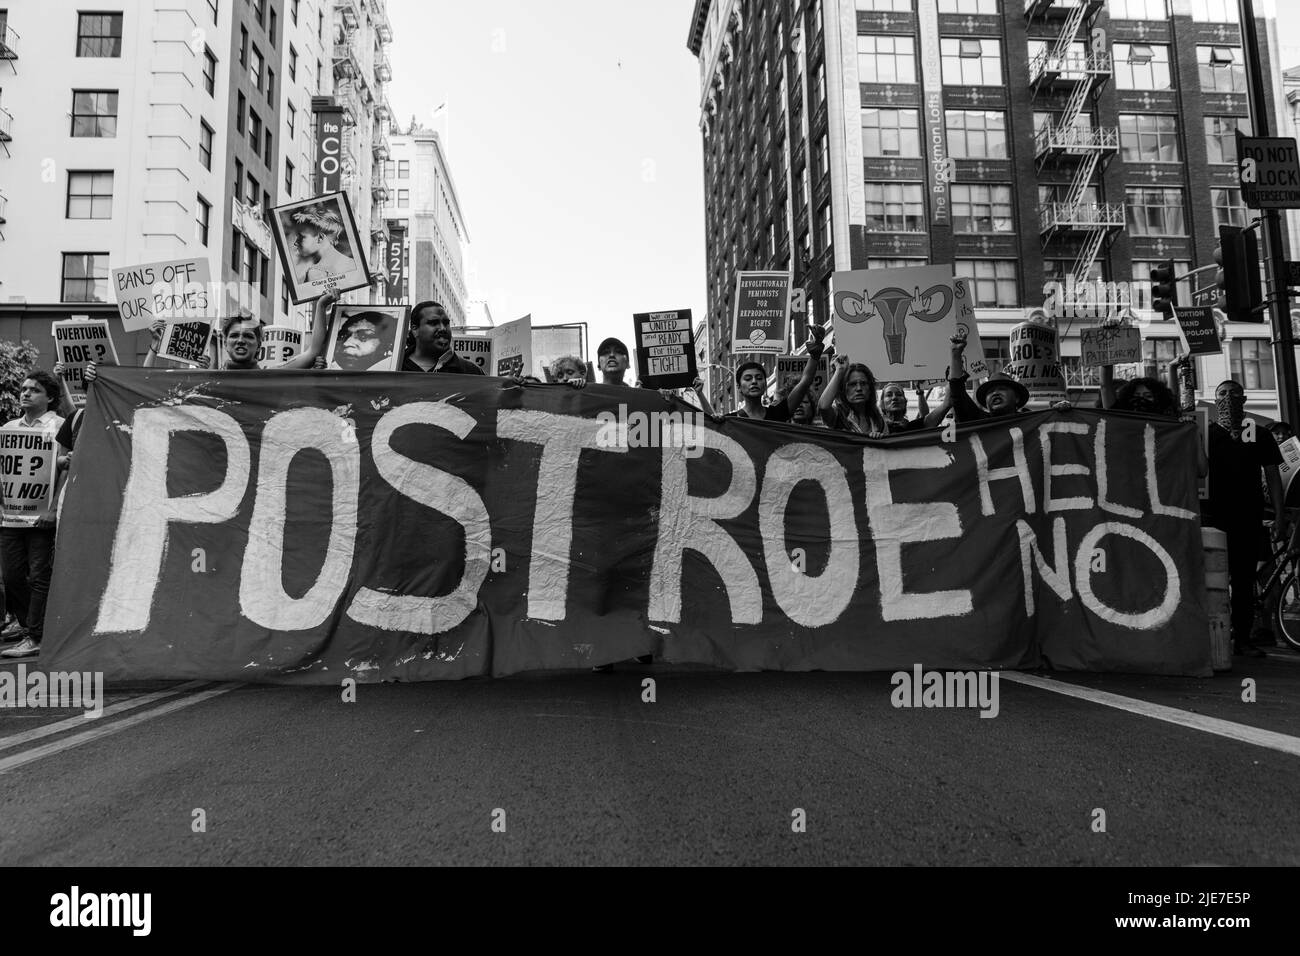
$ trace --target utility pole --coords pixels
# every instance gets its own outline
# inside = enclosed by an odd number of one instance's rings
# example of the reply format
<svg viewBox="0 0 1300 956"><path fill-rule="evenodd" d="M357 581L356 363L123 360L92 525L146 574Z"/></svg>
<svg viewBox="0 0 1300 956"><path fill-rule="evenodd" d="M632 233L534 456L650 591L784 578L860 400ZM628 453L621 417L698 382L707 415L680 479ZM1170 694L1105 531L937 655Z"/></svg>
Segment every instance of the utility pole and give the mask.
<svg viewBox="0 0 1300 956"><path fill-rule="evenodd" d="M1267 273L1271 286L1273 341L1281 418L1295 427L1300 425L1300 391L1297 386L1297 373L1287 277L1286 250L1283 241L1279 209L1260 209L1266 246ZM1249 102L1252 125L1251 135L1258 137L1270 136L1270 123L1263 71L1252 0L1238 0L1245 64L1249 87ZM1239 154L1237 162L1240 171L1242 158Z"/></svg>

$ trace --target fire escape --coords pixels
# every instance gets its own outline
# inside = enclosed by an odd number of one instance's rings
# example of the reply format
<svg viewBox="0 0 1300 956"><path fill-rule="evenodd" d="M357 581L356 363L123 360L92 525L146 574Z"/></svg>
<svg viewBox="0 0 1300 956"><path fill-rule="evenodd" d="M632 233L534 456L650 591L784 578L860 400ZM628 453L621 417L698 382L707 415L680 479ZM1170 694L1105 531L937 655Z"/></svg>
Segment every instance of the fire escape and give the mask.
<svg viewBox="0 0 1300 956"><path fill-rule="evenodd" d="M1057 238L1079 240L1079 248L1071 271L1077 283L1087 282L1100 252L1125 225L1124 204L1086 201L1097 170L1119 151L1118 128L1078 124L1113 71L1110 52L1093 52L1090 43L1091 30L1105 0L1025 0L1025 14L1031 24L1036 18L1045 23L1064 17L1056 40L1049 40L1030 65L1031 88L1039 109L1053 109L1063 96L1066 102L1058 117L1046 121L1035 134L1035 161L1040 176L1049 164L1075 166L1065 196L1040 205L1040 232L1044 247Z"/></svg>
<svg viewBox="0 0 1300 956"><path fill-rule="evenodd" d="M18 57L17 47L19 38L15 31L8 25L6 11L0 11L0 61L7 62L14 74L17 73L16 61ZM0 146L4 151L6 157L10 156L8 145L12 138L12 130L13 116L0 106ZM4 222L0 211L0 225Z"/></svg>

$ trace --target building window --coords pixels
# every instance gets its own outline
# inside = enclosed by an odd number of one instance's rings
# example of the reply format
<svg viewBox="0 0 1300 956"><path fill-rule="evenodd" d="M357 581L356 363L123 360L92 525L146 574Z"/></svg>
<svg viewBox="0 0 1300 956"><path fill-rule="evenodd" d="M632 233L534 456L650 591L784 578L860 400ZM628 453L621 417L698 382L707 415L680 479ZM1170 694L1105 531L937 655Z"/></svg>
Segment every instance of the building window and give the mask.
<svg viewBox="0 0 1300 956"><path fill-rule="evenodd" d="M232 237L230 269L236 276L240 276L240 270L242 255L244 244L243 238L238 229L232 228Z"/></svg>
<svg viewBox="0 0 1300 956"><path fill-rule="evenodd" d="M819 179L825 176L829 173L829 141L827 133L823 133L819 138L818 143L818 161L816 173Z"/></svg>
<svg viewBox="0 0 1300 956"><path fill-rule="evenodd" d="M1113 64L1116 87L1120 89L1139 90L1168 90L1173 88L1169 62L1169 47L1162 45L1115 43L1113 47Z"/></svg>
<svg viewBox="0 0 1300 956"><path fill-rule="evenodd" d="M251 286L257 282L257 249L249 242L245 241L243 245L243 259L241 275L244 280Z"/></svg>
<svg viewBox="0 0 1300 956"><path fill-rule="evenodd" d="M285 198L291 198L292 194L292 185L295 169L293 163L286 159L284 185Z"/></svg>
<svg viewBox="0 0 1300 956"><path fill-rule="evenodd" d="M800 184L802 200L802 204L801 208L807 208L810 204L810 174L806 164L800 169Z"/></svg>
<svg viewBox="0 0 1300 956"><path fill-rule="evenodd" d="M1126 191L1126 209L1129 232L1133 235L1148 236L1183 236L1187 234L1185 224L1184 194L1182 188L1129 187Z"/></svg>
<svg viewBox="0 0 1300 956"><path fill-rule="evenodd" d="M974 294L976 307L1003 308L1019 307L1020 303L1016 264L1015 260L978 259L974 260L957 260L954 264L954 276L967 278Z"/></svg>
<svg viewBox="0 0 1300 956"><path fill-rule="evenodd" d="M871 257L867 259L867 269L906 268L927 265L927 260L923 258L889 258Z"/></svg>
<svg viewBox="0 0 1300 956"><path fill-rule="evenodd" d="M215 56L210 49L205 48L204 54L203 77L203 85L205 90L210 96L214 96L215 82L215 76L217 60Z"/></svg>
<svg viewBox="0 0 1300 956"><path fill-rule="evenodd" d="M984 355L990 374L1002 371L1010 360L1010 337L1002 336L998 337L981 335L981 343L983 347Z"/></svg>
<svg viewBox="0 0 1300 956"><path fill-rule="evenodd" d="M289 57L288 74L291 82L296 82L296 78L298 54L294 47L290 44L289 51Z"/></svg>
<svg viewBox="0 0 1300 956"><path fill-rule="evenodd" d="M246 99L243 93L237 93L237 107L236 124L237 132L242 135L245 131L245 115L247 110Z"/></svg>
<svg viewBox="0 0 1300 956"><path fill-rule="evenodd" d="M945 110L945 116L950 158L1005 158L1007 154L1006 147L1005 113L998 111Z"/></svg>
<svg viewBox="0 0 1300 956"><path fill-rule="evenodd" d="M1224 23L1231 23L1235 24L1239 22L1239 14L1237 0L1192 0L1191 6L1192 20L1201 22Z"/></svg>
<svg viewBox="0 0 1300 956"><path fill-rule="evenodd" d="M242 202L243 198L244 167L242 161L235 159L235 171L233 187L233 193L235 198Z"/></svg>
<svg viewBox="0 0 1300 956"><path fill-rule="evenodd" d="M247 67L249 39L248 33L246 28L241 25L240 30L239 67Z"/></svg>
<svg viewBox="0 0 1300 956"><path fill-rule="evenodd" d="M122 46L122 25L123 15L119 13L78 13L77 57L120 57Z"/></svg>
<svg viewBox="0 0 1300 956"><path fill-rule="evenodd" d="M410 179L410 160L397 160L397 179Z"/></svg>
<svg viewBox="0 0 1300 956"><path fill-rule="evenodd" d="M249 110L249 139L254 151L258 151L261 144L262 124L260 117L255 110Z"/></svg>
<svg viewBox="0 0 1300 956"><path fill-rule="evenodd" d="M1071 189L1070 184L1058 184L1040 184L1038 188L1038 198L1040 207L1050 203L1064 203ZM1085 206L1091 206L1099 203L1099 191L1097 185L1090 185L1085 187L1078 203Z"/></svg>
<svg viewBox="0 0 1300 956"><path fill-rule="evenodd" d="M1215 228L1225 225L1235 226L1244 228L1247 224L1248 218L1248 213L1241 196L1241 190L1236 186L1226 188L1211 188L1211 194Z"/></svg>
<svg viewBox="0 0 1300 956"><path fill-rule="evenodd" d="M944 13L979 14L998 14L998 0L939 0L939 12Z"/></svg>
<svg viewBox="0 0 1300 956"><path fill-rule="evenodd" d="M1074 276L1075 259L1064 260L1044 259L1044 281L1066 284L1070 277ZM1104 269L1101 261L1094 261L1090 266L1086 281L1093 282L1104 280Z"/></svg>
<svg viewBox="0 0 1300 956"><path fill-rule="evenodd" d="M881 109L869 108L862 110L863 152L866 157L919 157L918 111L914 109Z"/></svg>
<svg viewBox="0 0 1300 956"><path fill-rule="evenodd" d="M275 80L275 74L274 70L268 67L267 72L267 84L266 89L268 105L274 106Z"/></svg>
<svg viewBox="0 0 1300 956"><path fill-rule="evenodd" d="M108 253L62 253L61 302L107 302L109 279Z"/></svg>
<svg viewBox="0 0 1300 956"><path fill-rule="evenodd" d="M858 35L857 40L859 76L860 82L897 83L916 83L916 72L914 42L910 36ZM819 84L824 87L824 70L820 75Z"/></svg>
<svg viewBox="0 0 1300 956"><path fill-rule="evenodd" d="M322 81L323 63L319 59L316 61L315 72L315 87L316 91L320 91L322 88Z"/></svg>
<svg viewBox="0 0 1300 956"><path fill-rule="evenodd" d="M856 9L860 11L877 12L910 12L913 7L913 0L856 0ZM778 43L778 48L783 45Z"/></svg>
<svg viewBox="0 0 1300 956"><path fill-rule="evenodd" d="M1012 188L1008 185L952 184L952 211L954 232L968 234L1008 233L1014 230L1012 214Z"/></svg>
<svg viewBox="0 0 1300 956"><path fill-rule="evenodd" d="M1200 46L1196 47L1201 91L1230 92L1245 92L1247 88L1244 62L1240 48L1221 46Z"/></svg>
<svg viewBox="0 0 1300 956"><path fill-rule="evenodd" d="M323 42L324 15L324 11L318 11L318 40Z"/></svg>
<svg viewBox="0 0 1300 956"><path fill-rule="evenodd" d="M871 232L923 232L925 227L923 192L922 185L917 183L867 182L865 188L866 229Z"/></svg>
<svg viewBox="0 0 1300 956"><path fill-rule="evenodd" d="M1109 0L1109 9L1110 19L1155 20L1163 20L1168 18L1167 0Z"/></svg>
<svg viewBox="0 0 1300 956"><path fill-rule="evenodd" d="M76 137L103 138L116 138L118 106L118 92L103 90L73 90L73 99L71 136Z"/></svg>
<svg viewBox="0 0 1300 956"><path fill-rule="evenodd" d="M1168 381L1168 368L1181 349L1181 340L1177 338L1163 337L1144 337L1142 343L1143 375L1164 381Z"/></svg>
<svg viewBox="0 0 1300 956"><path fill-rule="evenodd" d="M1204 119L1208 162L1235 165L1237 161L1235 132L1239 129L1245 136L1250 134L1251 125L1248 117L1224 116L1206 116Z"/></svg>
<svg viewBox="0 0 1300 956"><path fill-rule="evenodd" d="M396 162L393 160L386 160L384 166L384 178L389 180L396 178Z"/></svg>
<svg viewBox="0 0 1300 956"><path fill-rule="evenodd" d="M260 272L259 279L259 291L262 296L268 295L269 277L269 257L259 255Z"/></svg>
<svg viewBox="0 0 1300 956"><path fill-rule="evenodd" d="M819 214L822 253L829 250L833 244L832 215L830 202L823 205Z"/></svg>
<svg viewBox="0 0 1300 956"><path fill-rule="evenodd" d="M290 9L292 22L296 25L298 25L300 0L291 0Z"/></svg>
<svg viewBox="0 0 1300 956"><path fill-rule="evenodd" d="M287 127L288 137L291 143L295 136L296 117L297 113L296 108L291 104L287 104Z"/></svg>
<svg viewBox="0 0 1300 956"><path fill-rule="evenodd" d="M269 127L265 130L264 137L264 160L268 168L274 168L273 145L273 137L271 129Z"/></svg>
<svg viewBox="0 0 1300 956"><path fill-rule="evenodd" d="M248 66L250 83L257 90L262 90L263 74L263 58L255 43L252 47L251 57Z"/></svg>
<svg viewBox="0 0 1300 956"><path fill-rule="evenodd" d="M269 12L267 31L269 41L272 47L275 47L278 22L277 12L272 8Z"/></svg>
<svg viewBox="0 0 1300 956"><path fill-rule="evenodd" d="M200 244L207 247L209 240L209 233L211 210L211 205L201 196L197 196L196 235Z"/></svg>
<svg viewBox="0 0 1300 956"><path fill-rule="evenodd" d="M205 121L201 121L200 126L199 149L200 160L205 169L211 170L212 153L214 132Z"/></svg>
<svg viewBox="0 0 1300 956"><path fill-rule="evenodd" d="M826 80L825 65L824 60L818 64L815 79L815 104L820 105L825 103L826 95ZM766 60L764 66L766 72Z"/></svg>
<svg viewBox="0 0 1300 956"><path fill-rule="evenodd" d="M218 22L218 0L207 0L212 17L212 21L215 26Z"/></svg>
<svg viewBox="0 0 1300 956"><path fill-rule="evenodd" d="M986 85L1003 86L1001 62L1000 41L995 39L957 38L940 38L943 83L949 85Z"/></svg>
<svg viewBox="0 0 1300 956"><path fill-rule="evenodd" d="M1176 162L1181 160L1179 142L1177 116L1145 113L1141 114L1118 114L1122 160L1126 162Z"/></svg>
<svg viewBox="0 0 1300 956"><path fill-rule="evenodd" d="M69 171L65 215L69 219L110 219L112 214L113 171Z"/></svg>
<svg viewBox="0 0 1300 956"><path fill-rule="evenodd" d="M405 189L399 189L397 192L397 204L398 208L409 208L409 190Z"/></svg>
<svg viewBox="0 0 1300 956"><path fill-rule="evenodd" d="M1231 373L1233 379L1248 389L1274 389L1276 385L1272 347L1267 339L1249 339L1233 338L1228 344Z"/></svg>
<svg viewBox="0 0 1300 956"><path fill-rule="evenodd" d="M253 0L253 7L255 19L259 26L263 25L265 18L265 0Z"/></svg>
<svg viewBox="0 0 1300 956"><path fill-rule="evenodd" d="M249 172L246 178L247 203L251 206L257 206L260 190L260 182Z"/></svg>

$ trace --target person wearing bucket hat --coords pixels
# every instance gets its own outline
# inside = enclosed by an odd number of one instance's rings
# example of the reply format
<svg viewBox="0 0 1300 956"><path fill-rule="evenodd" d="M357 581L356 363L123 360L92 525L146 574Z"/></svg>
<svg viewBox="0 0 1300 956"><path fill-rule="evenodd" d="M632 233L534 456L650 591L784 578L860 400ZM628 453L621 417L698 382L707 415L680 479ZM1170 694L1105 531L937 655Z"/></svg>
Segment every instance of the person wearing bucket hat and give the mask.
<svg viewBox="0 0 1300 956"><path fill-rule="evenodd" d="M959 333L951 337L952 349L949 376L949 394L956 420L960 423L984 420L1014 414L1022 410L1029 401L1029 393L1023 384L1001 371L994 373L977 388L974 402L967 391L965 381L968 376L963 370L963 355L966 343L966 337Z"/></svg>

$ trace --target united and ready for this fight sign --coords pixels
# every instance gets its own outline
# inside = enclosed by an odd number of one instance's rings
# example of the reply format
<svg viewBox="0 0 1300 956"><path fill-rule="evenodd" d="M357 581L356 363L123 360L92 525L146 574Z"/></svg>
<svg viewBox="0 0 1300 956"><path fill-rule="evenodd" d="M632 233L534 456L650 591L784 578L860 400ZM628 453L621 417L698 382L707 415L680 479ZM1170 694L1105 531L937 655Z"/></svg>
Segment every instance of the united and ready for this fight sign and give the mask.
<svg viewBox="0 0 1300 956"><path fill-rule="evenodd" d="M654 388L688 388L697 376L697 369L691 311L686 310L634 314L638 376L643 385Z"/></svg>

